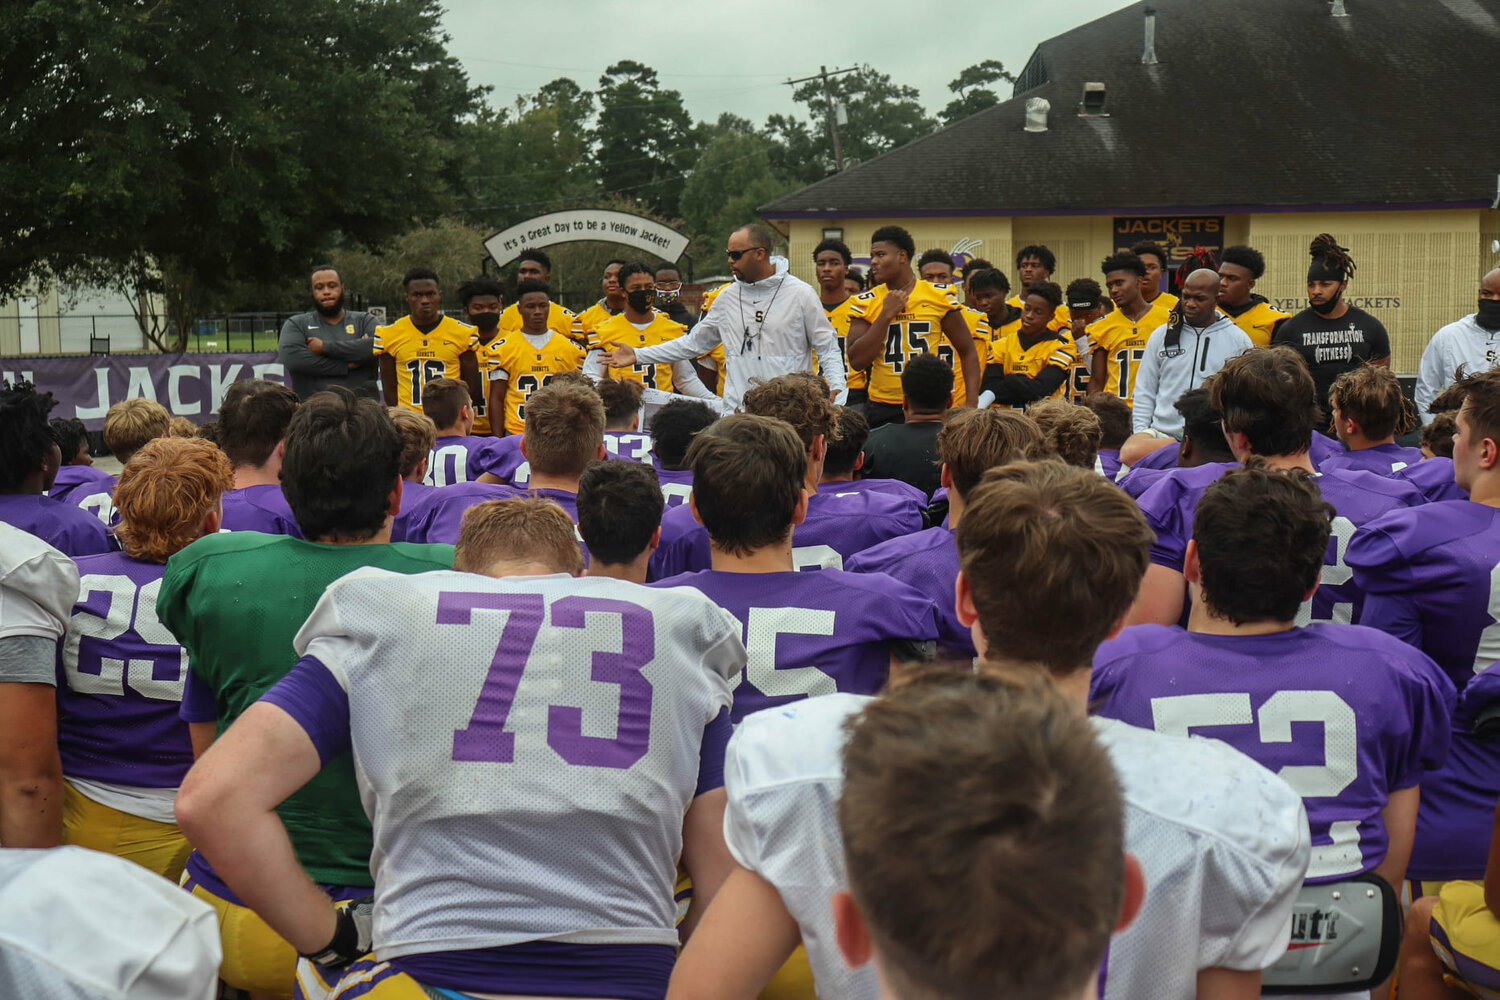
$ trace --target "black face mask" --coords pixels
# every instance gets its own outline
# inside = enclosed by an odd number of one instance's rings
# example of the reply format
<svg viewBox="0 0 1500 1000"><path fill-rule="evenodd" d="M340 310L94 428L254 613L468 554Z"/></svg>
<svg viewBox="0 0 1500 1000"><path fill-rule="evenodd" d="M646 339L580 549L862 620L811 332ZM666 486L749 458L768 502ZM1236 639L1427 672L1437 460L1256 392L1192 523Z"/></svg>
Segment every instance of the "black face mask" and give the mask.
<svg viewBox="0 0 1500 1000"><path fill-rule="evenodd" d="M1326 316L1335 310L1338 306L1342 297L1342 292L1339 292L1326 302L1320 304L1311 302L1309 304L1314 311L1321 315Z"/></svg>
<svg viewBox="0 0 1500 1000"><path fill-rule="evenodd" d="M1481 299L1478 303L1478 308L1476 318L1476 323L1485 329L1493 331L1500 330L1500 299Z"/></svg>
<svg viewBox="0 0 1500 1000"><path fill-rule="evenodd" d="M651 290L637 290L627 293L627 300L632 310L638 313L646 313L651 310L654 300L655 293Z"/></svg>
<svg viewBox="0 0 1500 1000"><path fill-rule="evenodd" d="M486 312L470 316L471 320L478 330L486 332L493 330L498 326L499 314L492 312Z"/></svg>

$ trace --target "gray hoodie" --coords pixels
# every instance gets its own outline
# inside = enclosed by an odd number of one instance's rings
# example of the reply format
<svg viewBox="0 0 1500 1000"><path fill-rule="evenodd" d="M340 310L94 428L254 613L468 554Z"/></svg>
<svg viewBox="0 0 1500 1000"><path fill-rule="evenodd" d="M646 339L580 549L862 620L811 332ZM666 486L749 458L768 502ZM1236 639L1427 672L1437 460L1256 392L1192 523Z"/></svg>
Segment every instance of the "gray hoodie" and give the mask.
<svg viewBox="0 0 1500 1000"><path fill-rule="evenodd" d="M1220 370L1226 361L1254 347L1248 335L1223 314L1216 314L1214 322L1205 328L1196 328L1184 321L1176 348L1168 351L1166 344L1167 324L1160 326L1149 335L1132 388L1133 408L1132 429L1137 432L1152 428L1180 438L1183 432L1183 418L1172 405L1184 392L1202 385L1204 379Z"/></svg>

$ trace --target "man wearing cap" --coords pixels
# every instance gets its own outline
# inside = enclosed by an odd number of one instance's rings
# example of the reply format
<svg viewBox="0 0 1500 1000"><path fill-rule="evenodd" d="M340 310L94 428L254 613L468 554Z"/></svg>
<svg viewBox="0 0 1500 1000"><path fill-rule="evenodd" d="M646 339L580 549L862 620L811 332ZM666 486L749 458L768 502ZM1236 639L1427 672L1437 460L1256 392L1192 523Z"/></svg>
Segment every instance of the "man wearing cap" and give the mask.
<svg viewBox="0 0 1500 1000"><path fill-rule="evenodd" d="M1276 330L1272 343L1291 346L1302 354L1314 377L1319 403L1325 416L1329 415L1328 392L1334 380L1341 374L1365 363L1390 366L1390 346L1388 334L1380 320L1348 302L1343 296L1355 267L1347 248L1341 247L1330 234L1319 234L1308 248L1312 258L1307 277L1308 307L1284 321Z"/></svg>

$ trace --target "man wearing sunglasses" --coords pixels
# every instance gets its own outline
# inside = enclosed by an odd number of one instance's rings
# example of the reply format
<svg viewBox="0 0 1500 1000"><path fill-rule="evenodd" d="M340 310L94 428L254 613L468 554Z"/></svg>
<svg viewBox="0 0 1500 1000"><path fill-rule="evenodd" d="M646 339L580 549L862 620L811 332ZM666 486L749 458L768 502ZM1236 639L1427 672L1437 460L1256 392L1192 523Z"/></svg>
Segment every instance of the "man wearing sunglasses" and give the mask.
<svg viewBox="0 0 1500 1000"><path fill-rule="evenodd" d="M735 281L724 289L690 333L665 343L637 349L619 347L603 359L611 367L625 367L640 363L661 363L697 359L722 343L726 361L723 395L726 405L738 409L743 393L755 383L798 371L814 371L814 352L819 370L835 395L845 389L845 370L836 335L812 286L789 273L778 273L770 258L773 239L771 232L760 224L749 224L731 234L726 252Z"/></svg>

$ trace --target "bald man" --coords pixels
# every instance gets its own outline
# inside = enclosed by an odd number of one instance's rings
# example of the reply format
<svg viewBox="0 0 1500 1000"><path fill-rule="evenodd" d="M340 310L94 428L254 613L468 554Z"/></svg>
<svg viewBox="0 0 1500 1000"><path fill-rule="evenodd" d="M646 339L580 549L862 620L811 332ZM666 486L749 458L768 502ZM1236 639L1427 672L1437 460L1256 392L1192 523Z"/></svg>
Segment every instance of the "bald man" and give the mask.
<svg viewBox="0 0 1500 1000"><path fill-rule="evenodd" d="M1135 377L1132 405L1132 423L1134 432L1151 430L1180 439L1183 432L1183 418L1173 405L1182 394L1201 385L1204 379L1218 371L1226 361L1255 346L1247 334L1217 310L1218 273L1203 267L1191 273L1181 287L1180 300L1167 323L1150 333Z"/></svg>
<svg viewBox="0 0 1500 1000"><path fill-rule="evenodd" d="M1466 374L1473 374L1490 369L1500 362L1500 267L1483 275L1480 285L1477 311L1443 327L1433 336L1422 355L1415 395L1418 408L1424 425L1433 419L1427 408L1439 394L1456 380L1456 373L1461 365Z"/></svg>

